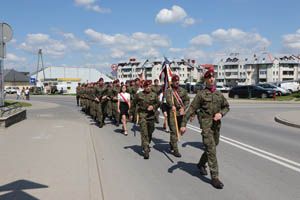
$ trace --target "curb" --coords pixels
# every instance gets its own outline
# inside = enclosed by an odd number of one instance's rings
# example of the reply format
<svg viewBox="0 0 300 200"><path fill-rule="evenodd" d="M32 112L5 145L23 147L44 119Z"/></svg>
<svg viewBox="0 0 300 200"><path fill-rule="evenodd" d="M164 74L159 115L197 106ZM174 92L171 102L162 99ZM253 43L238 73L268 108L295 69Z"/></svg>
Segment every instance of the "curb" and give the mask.
<svg viewBox="0 0 300 200"><path fill-rule="evenodd" d="M300 128L300 125L298 124L297 124L290 122L289 121L284 119L277 115L277 116L274 117L274 120L279 123L284 124L284 125L296 128Z"/></svg>

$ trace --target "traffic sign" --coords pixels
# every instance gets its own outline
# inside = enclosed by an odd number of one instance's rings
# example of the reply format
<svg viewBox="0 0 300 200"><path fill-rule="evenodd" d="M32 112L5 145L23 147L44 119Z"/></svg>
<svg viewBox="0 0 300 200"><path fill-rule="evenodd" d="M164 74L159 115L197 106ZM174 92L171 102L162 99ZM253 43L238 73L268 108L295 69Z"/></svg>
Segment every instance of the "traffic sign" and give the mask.
<svg viewBox="0 0 300 200"><path fill-rule="evenodd" d="M116 64L112 64L112 66L111 67L113 71L117 71L118 69L118 65Z"/></svg>
<svg viewBox="0 0 300 200"><path fill-rule="evenodd" d="M30 81L29 82L33 84L37 83L36 82L36 79L34 78L30 78Z"/></svg>
<svg viewBox="0 0 300 200"><path fill-rule="evenodd" d="M116 72L118 71L112 71L111 74L115 77L116 77L118 73Z"/></svg>

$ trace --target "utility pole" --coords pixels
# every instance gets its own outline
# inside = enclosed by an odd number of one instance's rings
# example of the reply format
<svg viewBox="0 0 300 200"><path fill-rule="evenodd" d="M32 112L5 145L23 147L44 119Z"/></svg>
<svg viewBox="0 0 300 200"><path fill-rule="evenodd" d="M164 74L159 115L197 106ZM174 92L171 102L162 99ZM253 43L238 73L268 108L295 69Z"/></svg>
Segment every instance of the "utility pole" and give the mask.
<svg viewBox="0 0 300 200"><path fill-rule="evenodd" d="M6 56L6 50L5 46L7 42L11 40L13 36L13 31L9 25L5 23L0 23L0 107L2 107L5 105L4 100L5 102L4 91L4 74L3 76L4 68L4 59Z"/></svg>
<svg viewBox="0 0 300 200"><path fill-rule="evenodd" d="M41 62L43 74L44 82L45 80L45 75L44 66L42 53L42 49L39 49L38 54L38 61L37 66L36 79L35 86L37 85L38 77L40 62L41 59Z"/></svg>

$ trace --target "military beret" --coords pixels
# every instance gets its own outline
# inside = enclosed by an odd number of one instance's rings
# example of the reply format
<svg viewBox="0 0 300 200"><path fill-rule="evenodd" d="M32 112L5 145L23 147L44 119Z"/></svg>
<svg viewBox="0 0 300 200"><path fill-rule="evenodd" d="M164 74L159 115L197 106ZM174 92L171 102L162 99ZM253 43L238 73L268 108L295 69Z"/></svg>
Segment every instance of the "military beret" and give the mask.
<svg viewBox="0 0 300 200"><path fill-rule="evenodd" d="M156 79L153 81L156 82L160 80Z"/></svg>
<svg viewBox="0 0 300 200"><path fill-rule="evenodd" d="M99 78L98 82L103 81L104 81L102 77L100 78Z"/></svg>
<svg viewBox="0 0 300 200"><path fill-rule="evenodd" d="M140 81L140 79L138 78L136 78L135 81Z"/></svg>
<svg viewBox="0 0 300 200"><path fill-rule="evenodd" d="M205 80L207 78L214 77L214 70L211 69L207 71L204 76Z"/></svg>
<svg viewBox="0 0 300 200"><path fill-rule="evenodd" d="M179 81L179 76L178 75L174 75L172 78L172 82L175 81Z"/></svg>
<svg viewBox="0 0 300 200"><path fill-rule="evenodd" d="M152 85L152 81L150 80L146 80L145 82L144 80L143 86L144 88L150 85Z"/></svg>

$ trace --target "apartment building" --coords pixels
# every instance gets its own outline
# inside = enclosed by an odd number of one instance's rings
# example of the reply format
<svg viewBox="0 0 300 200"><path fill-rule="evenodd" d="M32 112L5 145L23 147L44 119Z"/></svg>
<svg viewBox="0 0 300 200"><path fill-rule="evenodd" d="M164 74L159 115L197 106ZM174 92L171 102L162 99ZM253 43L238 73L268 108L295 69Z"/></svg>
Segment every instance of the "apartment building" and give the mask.
<svg viewBox="0 0 300 200"><path fill-rule="evenodd" d="M229 86L241 85L256 84L262 82L279 82L284 81L299 80L300 76L300 59L292 54L283 54L263 52L263 53L254 54L248 55L242 55L238 53L234 53L227 56L220 56L214 60L214 67L216 75L216 79L217 85L231 85Z"/></svg>
<svg viewBox="0 0 300 200"><path fill-rule="evenodd" d="M163 60L151 60L144 65L144 61L136 61L136 59L130 59L129 62L120 62L118 65L118 73L117 78L123 81L130 80L134 79L141 76L143 68L145 68L145 76L147 80L152 80L159 79L159 76L162 70ZM185 60L176 60L170 61L170 67L173 74L177 74L180 78L180 84L184 84L185 81L190 82L194 82L192 81L198 82L203 74L203 68L196 65L194 60L189 60L183 61Z"/></svg>

